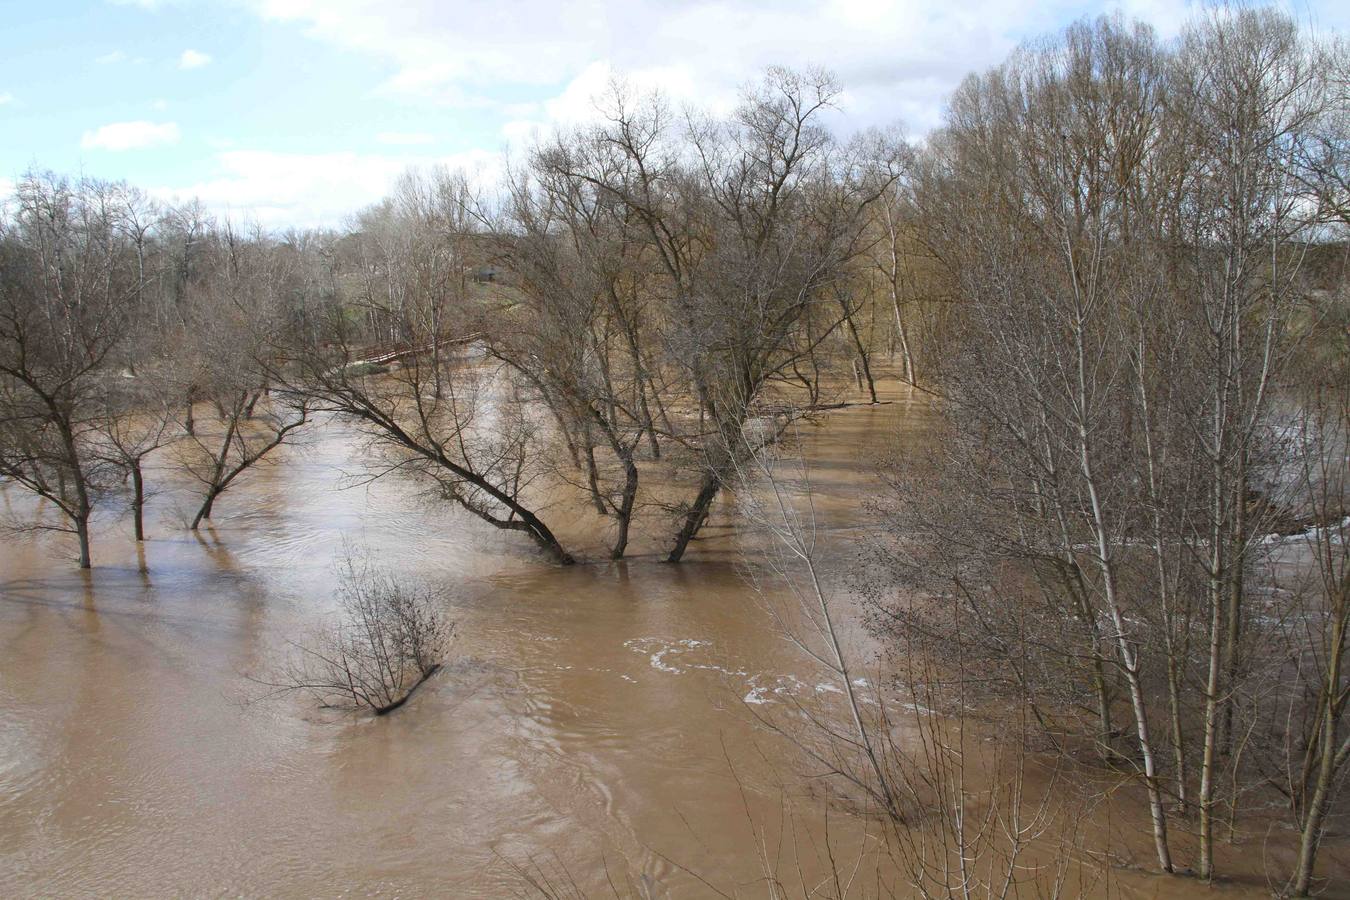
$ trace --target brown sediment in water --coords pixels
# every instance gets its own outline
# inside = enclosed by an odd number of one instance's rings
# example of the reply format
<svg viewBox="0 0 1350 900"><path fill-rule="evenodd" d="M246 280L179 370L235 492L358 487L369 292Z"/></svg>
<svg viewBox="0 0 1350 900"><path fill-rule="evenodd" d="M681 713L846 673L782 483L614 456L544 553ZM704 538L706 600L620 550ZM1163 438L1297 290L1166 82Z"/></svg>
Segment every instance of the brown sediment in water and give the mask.
<svg viewBox="0 0 1350 900"><path fill-rule="evenodd" d="M705 535L678 567L659 562L667 534L654 511L642 524L629 561L603 562L603 521L578 512L562 530L592 561L569 569L552 565L518 535L497 532L448 505L417 501L415 486L392 478L350 487L359 444L348 429L329 422L240 481L199 536L185 529L193 504L181 483L150 500L149 542L139 548L111 509L96 525L93 572L76 570L66 540L45 533L5 537L0 556L0 896L297 895L361 894L515 896L523 888L519 868L567 874L586 894L607 891L607 872L642 876L674 896L703 896L707 890L685 867L721 886L761 894L752 821L775 830L786 784L795 819L816 832L825 799L803 781L789 752L757 724L743 701L819 695L821 679L769 622L744 569L762 539L738 524L735 495L723 497ZM300 698L258 703L254 676L275 666L291 640L333 609L336 557L346 539L392 570L450 588L458 634L452 661L394 714L376 719L320 711ZM894 405L842 409L804 434L829 567L840 573L851 564L870 465L896 441L922 441L933 411L922 397L893 392ZM1112 897L1209 895L1196 881L1124 872L1112 884ZM1259 857L1269 845L1254 838L1220 855L1241 882L1226 891L1254 896L1266 893ZM1105 813L1090 828L1121 859L1148 866L1147 840ZM13 489L0 488L0 512L31 520L37 505ZM855 620L848 639L861 658L870 650ZM150 472L161 488L170 473Z"/></svg>

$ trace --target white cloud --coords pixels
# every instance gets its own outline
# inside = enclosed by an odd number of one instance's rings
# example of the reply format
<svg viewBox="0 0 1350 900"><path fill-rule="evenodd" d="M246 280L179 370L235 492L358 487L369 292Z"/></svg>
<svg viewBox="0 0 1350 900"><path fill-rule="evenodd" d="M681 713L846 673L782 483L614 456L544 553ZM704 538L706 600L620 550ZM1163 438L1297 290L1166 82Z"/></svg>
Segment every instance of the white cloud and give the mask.
<svg viewBox="0 0 1350 900"><path fill-rule="evenodd" d="M108 124L92 131L85 131L80 144L85 149L100 149L112 151L124 151L177 143L180 138L180 132L176 123L158 123L147 121L133 121Z"/></svg>
<svg viewBox="0 0 1350 900"><path fill-rule="evenodd" d="M450 5L440 0L408 0L391 16L384 0L247 0L264 19L299 26L311 38L377 58L394 66L380 90L409 100L467 106L493 106L509 123L507 134L524 134L539 125L591 114L590 95L617 71L639 85L658 86L676 102L729 105L739 88L773 63L799 67L818 64L835 70L847 89L851 125L881 124L903 114L915 130L925 130L938 122L943 99L967 71L998 62L1022 37L1055 27L1080 6L1090 12L1086 0L1029 5L1015 0L954 0L940 5L889 0L834 0L767 4L753 0L719 0L679 5L661 0L582 0L560 13L557 5L539 0L464 0ZM503 108L520 102L522 92L552 98L530 115Z"/></svg>
<svg viewBox="0 0 1350 900"><path fill-rule="evenodd" d="M192 49L187 49L181 54L178 65L180 69L187 70L194 69L206 66L212 61L212 57L208 54Z"/></svg>
<svg viewBox="0 0 1350 900"><path fill-rule="evenodd" d="M14 97L12 93L6 92L0 92L0 106L8 105L14 102Z"/></svg>
<svg viewBox="0 0 1350 900"><path fill-rule="evenodd" d="M1136 18L1149 22L1161 37L1170 38L1178 36L1188 19L1195 14L1195 9L1188 4L1175 2L1175 0L1120 0L1117 9L1128 18Z"/></svg>
<svg viewBox="0 0 1350 900"><path fill-rule="evenodd" d="M676 112L687 106L719 114L728 113L735 107L742 85L763 73L761 68L738 81L728 78L720 82L701 79L692 67L677 64L644 66L621 70L601 60L585 67L554 96L533 104L512 104L503 111L513 116L502 125L502 134L509 146L518 149L549 133L557 127L597 121L604 116L615 87L631 97L659 92ZM897 112L886 113L887 121L899 116ZM870 119L859 124L874 124Z"/></svg>
<svg viewBox="0 0 1350 900"><path fill-rule="evenodd" d="M165 201L180 202L196 197L217 216L254 221L268 227L335 226L356 211L387 196L400 175L412 167L444 166L467 171L481 186L495 184L503 169L500 154L488 151L469 151L461 154L415 156L342 152L313 154L285 153L251 150L229 150L215 154L215 172L206 180L174 187L157 187L152 192Z"/></svg>
<svg viewBox="0 0 1350 900"><path fill-rule="evenodd" d="M376 141L382 144L394 146L407 146L431 144L436 142L436 137L430 134L415 132L381 132L376 135Z"/></svg>
<svg viewBox="0 0 1350 900"><path fill-rule="evenodd" d="M738 91L771 64L832 68L846 89L840 100L848 117L834 119L848 129L903 120L911 134L921 135L940 123L944 101L966 73L996 64L1021 40L1056 29L1075 17L1122 9L1153 22L1164 36L1175 33L1186 0L1055 0L1037 5L1015 0L950 0L936 5L900 0L700 0L692 4L655 0L579 0L564 7L538 0L402 0L392 15L387 0L227 0L248 5L263 20L301 32L316 41L375 60L390 73L375 90L435 116L434 106L454 105L490 114L463 117L466 124L500 128L500 140L517 146L538 133L596 116L594 99L619 74L637 90L660 89L677 109L685 102L722 111L734 104ZM407 165L468 165L488 185L505 164L494 146L451 157L437 156L435 134L388 131L375 134L384 151L298 154L248 150L250 137L211 140L213 167L194 183L161 189L162 196L200 196L213 210L249 215L268 225L334 224L354 210L385 195ZM190 58L210 61L206 54L189 49L179 62L186 69ZM159 0L124 0L152 6ZM1329 0L1307 0L1320 8Z"/></svg>
<svg viewBox="0 0 1350 900"><path fill-rule="evenodd" d="M657 84L674 100L719 105L731 102L739 88L773 63L800 68L818 64L836 72L844 86L849 128L886 124L899 117L918 135L940 123L944 101L966 73L996 64L1021 40L1055 30L1074 18L1118 11L1150 21L1164 37L1174 35L1199 0L1058 0L1029 4L1021 0L946 0L940 4L898 0L703 0L676 4L666 0L581 0L563 5L543 0L402 0L392 15L387 0L241 0L267 21L293 25L315 40L378 59L393 68L379 90L412 101L494 109L508 125L506 135L524 135L541 125L589 113L589 89L596 86L598 73L620 72L640 84ZM1298 17L1345 20L1344 5L1325 0L1273 0L1293 10ZM549 100L547 107L524 114L509 108L523 97Z"/></svg>
<svg viewBox="0 0 1350 900"><path fill-rule="evenodd" d="M114 64L126 61L128 58L126 53L121 50L115 50L97 57L94 61L99 64Z"/></svg>

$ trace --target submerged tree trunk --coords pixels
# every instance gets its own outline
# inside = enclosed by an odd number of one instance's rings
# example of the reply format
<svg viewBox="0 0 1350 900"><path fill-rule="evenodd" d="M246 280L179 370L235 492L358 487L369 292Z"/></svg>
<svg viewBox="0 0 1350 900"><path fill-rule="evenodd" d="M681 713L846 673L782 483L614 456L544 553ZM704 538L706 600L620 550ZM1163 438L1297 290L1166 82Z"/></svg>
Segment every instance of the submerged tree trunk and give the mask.
<svg viewBox="0 0 1350 900"><path fill-rule="evenodd" d="M611 551L611 559L618 560L624 556L629 538L629 533L638 486L638 470L630 455L625 461L625 483L620 507L617 514L618 524L618 532Z"/></svg>
<svg viewBox="0 0 1350 900"><path fill-rule="evenodd" d="M1154 746L1151 737L1146 695L1135 643L1131 639L1118 593L1118 575L1113 557L1114 540L1098 488L1089 423L1089 366L1084 337L1085 320L1080 312L1075 337L1075 407L1078 465L1087 499L1105 602L1113 625L1120 665L1127 683L1134 715L1139 752L1142 761L1156 853L1160 868L1164 872L1172 872L1166 812L1163 806Z"/></svg>
<svg viewBox="0 0 1350 900"><path fill-rule="evenodd" d="M1222 623L1222 606L1218 598L1211 597L1209 660L1205 689L1204 733L1198 802L1200 819L1199 824L1200 853L1199 873L1202 878L1211 879L1214 873L1213 856L1213 799L1216 777L1218 733L1220 719L1219 702Z"/></svg>
<svg viewBox="0 0 1350 900"><path fill-rule="evenodd" d="M894 294L894 313L902 360L904 381L909 384L915 384L915 368L906 325L902 316L898 294Z"/></svg>
<svg viewBox="0 0 1350 900"><path fill-rule="evenodd" d="M91 569L91 563L90 540L88 522L88 514L84 513L75 517L75 524L79 546L79 569Z"/></svg>
<svg viewBox="0 0 1350 900"><path fill-rule="evenodd" d="M1224 614L1227 602L1224 549L1226 516L1224 505L1225 467L1223 461L1224 446L1221 439L1215 442L1211 490L1210 556L1208 562L1209 637L1207 670L1204 698L1203 742L1199 790L1197 800L1199 811L1199 875L1210 880L1214 874L1213 851L1213 810L1218 748L1222 713L1220 695L1224 637ZM1215 411L1216 436L1222 436L1222 406Z"/></svg>
<svg viewBox="0 0 1350 900"><path fill-rule="evenodd" d="M512 499L507 503L513 515L519 517L520 530L524 531L546 552L560 565L569 566L575 563L574 557L566 551L551 531L535 514Z"/></svg>
<svg viewBox="0 0 1350 900"><path fill-rule="evenodd" d="M226 481L225 471L228 458L238 425L238 416L230 418L218 456L214 460L212 475L207 487L207 492L203 503L197 512L189 528L194 531L198 530L202 520L210 518L214 500L223 489L222 485Z"/></svg>
<svg viewBox="0 0 1350 900"><path fill-rule="evenodd" d="M400 697L382 706L377 706L372 709L375 716L384 716L400 708L410 700L414 692L441 669L442 665L438 663L431 666L425 671L420 676Z"/></svg>
<svg viewBox="0 0 1350 900"><path fill-rule="evenodd" d="M1346 620L1342 614L1333 626L1321 715L1317 775L1312 796L1306 804L1298 858L1295 870L1293 893L1297 896L1309 896L1317 853L1323 833L1326 814L1332 795L1337 772L1350 754L1350 740L1342 746L1337 746L1340 709L1347 700L1344 696L1333 696L1339 691L1346 639ZM1343 583L1340 589L1343 595L1350 586ZM1340 600L1339 612L1347 601L1344 596Z"/></svg>
<svg viewBox="0 0 1350 900"><path fill-rule="evenodd" d="M1156 853L1161 870L1170 873L1173 869L1170 853L1166 814L1162 801L1153 743L1151 737L1145 690L1140 673L1140 663L1129 635L1129 631L1117 597L1116 573L1111 558L1111 550L1086 448L1086 433L1079 432L1083 440L1082 464L1097 538L1097 550L1105 598L1116 634L1117 650L1129 690L1135 721L1139 751L1142 759Z"/></svg>
<svg viewBox="0 0 1350 900"><path fill-rule="evenodd" d="M857 328L851 312L848 308L846 301L841 300L840 303L844 319L856 351L856 358L854 362L854 374L860 391L864 386L864 382L872 403L877 403L878 399L874 377L871 370L869 358L870 353Z"/></svg>
<svg viewBox="0 0 1350 900"><path fill-rule="evenodd" d="M884 208L889 239L889 272L887 273L897 335L901 349L904 381L909 384L915 384L915 368L909 338L907 325L903 317L900 284L900 255L897 249L898 230L893 211L888 203Z"/></svg>
<svg viewBox="0 0 1350 900"><path fill-rule="evenodd" d="M213 488L208 493L203 503L195 515L190 527L192 531L197 531L202 521L210 519L212 512L214 501L221 491Z"/></svg>
<svg viewBox="0 0 1350 900"><path fill-rule="evenodd" d="M680 562L690 543L704 524L713 501L721 487L721 478L715 473L710 471L704 477L699 493L687 514L666 561L672 563Z"/></svg>
<svg viewBox="0 0 1350 900"><path fill-rule="evenodd" d="M91 568L89 521L92 511L92 502L82 458L74 436L74 429L67 418L59 423L59 428L70 465L75 491L75 511L73 516L79 544L79 566L82 570Z"/></svg>
<svg viewBox="0 0 1350 900"><path fill-rule="evenodd" d="M131 460L130 465L133 484L133 498L132 507L135 541L142 542L145 538L143 517L144 501L144 485L141 461L138 457Z"/></svg>

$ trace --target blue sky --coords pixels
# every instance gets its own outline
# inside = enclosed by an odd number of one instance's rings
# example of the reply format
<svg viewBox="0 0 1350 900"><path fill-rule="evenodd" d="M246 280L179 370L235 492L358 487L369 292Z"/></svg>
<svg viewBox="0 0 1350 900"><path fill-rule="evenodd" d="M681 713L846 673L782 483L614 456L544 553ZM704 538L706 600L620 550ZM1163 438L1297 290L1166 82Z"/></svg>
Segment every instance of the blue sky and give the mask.
<svg viewBox="0 0 1350 900"><path fill-rule="evenodd" d="M844 85L844 128L902 121L911 134L921 134L940 121L942 99L966 72L996 63L1018 42L1085 15L1122 8L1172 35L1186 17L1183 5L1160 0L1090 3L1073 0L1030 6L1011 0L958 0L937 4L835 0L820 3L725 0L721 2L478 0L391 2L356 0L0 0L0 193L29 166L130 181L167 199L199 196L213 210L275 226L329 224L381 196L404 168L438 163L469 168L489 182L499 170L503 151L520 149L535 135L592 114L590 99L617 73L641 87L659 87L674 101L724 108L766 64L825 65L838 73ZM1320 0L1291 7L1300 19L1324 30L1345 28L1350 13Z"/></svg>

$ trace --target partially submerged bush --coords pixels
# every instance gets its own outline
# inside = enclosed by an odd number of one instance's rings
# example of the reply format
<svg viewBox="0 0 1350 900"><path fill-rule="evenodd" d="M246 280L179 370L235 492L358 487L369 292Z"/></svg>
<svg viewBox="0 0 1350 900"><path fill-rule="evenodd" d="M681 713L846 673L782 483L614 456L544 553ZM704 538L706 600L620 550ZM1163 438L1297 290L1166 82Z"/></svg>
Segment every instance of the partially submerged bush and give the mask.
<svg viewBox="0 0 1350 900"><path fill-rule="evenodd" d="M381 716L405 704L411 693L441 667L455 628L443 615L443 595L426 587L398 579L391 574L348 560L343 565L339 600L341 612L338 619L319 631L309 646L296 645L297 652L277 685L283 691L300 690L314 695L323 705L366 708Z"/></svg>

